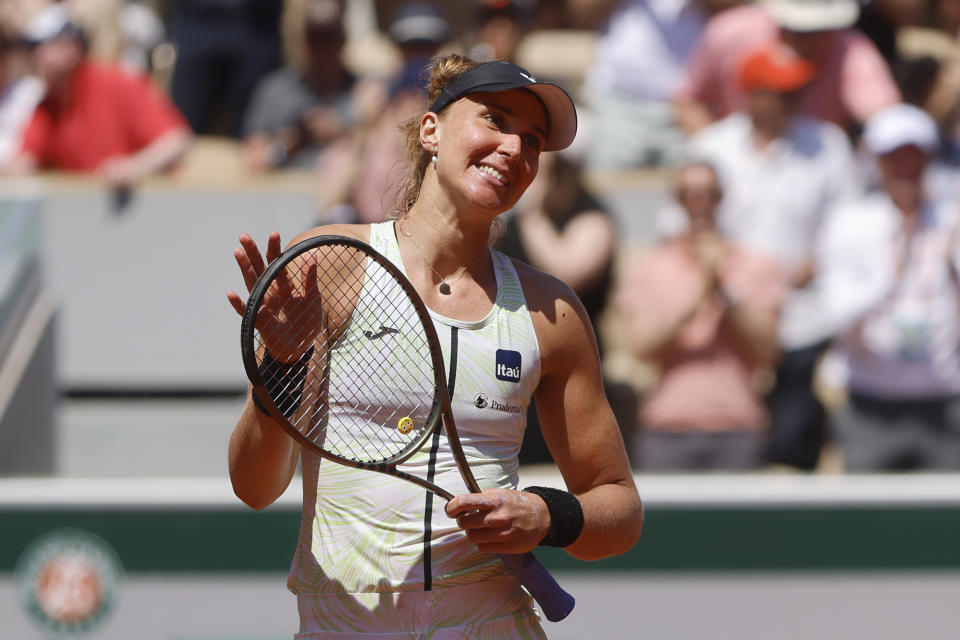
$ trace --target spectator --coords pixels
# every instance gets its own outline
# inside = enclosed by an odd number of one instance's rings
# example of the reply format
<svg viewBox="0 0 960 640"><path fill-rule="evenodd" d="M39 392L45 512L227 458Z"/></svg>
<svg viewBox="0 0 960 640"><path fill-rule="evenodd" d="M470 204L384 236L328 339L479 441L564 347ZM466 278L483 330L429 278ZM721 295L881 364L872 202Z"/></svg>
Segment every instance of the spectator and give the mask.
<svg viewBox="0 0 960 640"><path fill-rule="evenodd" d="M306 46L304 69L286 66L270 74L259 82L245 116L244 148L247 165L255 171L284 167L311 168L327 144L347 133L354 123L354 88L357 80L346 67L342 57L346 41L340 6L335 0L313 0L306 8L302 30Z"/></svg>
<svg viewBox="0 0 960 640"><path fill-rule="evenodd" d="M403 92L424 93L424 70L438 52L452 37L451 25L445 12L440 6L429 2L409 2L400 6L393 15L388 30L387 35L400 54L400 71L394 75L390 83L390 91L393 95Z"/></svg>
<svg viewBox="0 0 960 640"><path fill-rule="evenodd" d="M590 113L593 133L588 160L590 169L609 170L672 163L683 140L683 132L675 126L670 99L689 56L703 29L710 11L725 0L668 0L664 2L649 2L645 0L605 0L593 3L592 12L610 16L604 22L596 45L594 62L587 72L584 81L585 105Z"/></svg>
<svg viewBox="0 0 960 640"><path fill-rule="evenodd" d="M154 65L152 57L154 52L166 39L166 28L160 15L147 1L127 0L118 15L119 29L121 37L120 50L117 58L131 68L147 72L153 71Z"/></svg>
<svg viewBox="0 0 960 640"><path fill-rule="evenodd" d="M711 122L744 108L746 97L735 79L745 53L766 42L781 39L817 67L818 73L805 92L798 106L800 113L833 122L849 133L855 133L866 119L878 110L899 101L900 95L888 66L873 44L862 33L850 28L860 12L856 0L761 0L722 12L711 19L690 59L684 78L674 95L674 104L677 120L688 134L695 133Z"/></svg>
<svg viewBox="0 0 960 640"><path fill-rule="evenodd" d="M98 172L114 187L124 188L149 175L168 169L180 159L188 147L191 137L183 118L158 87L145 75L135 73L116 65L100 65L87 58L84 32L72 21L63 5L55 4L39 13L27 26L24 36L32 48L31 58L37 71L46 84L46 94L34 113L24 137L22 153L15 161L15 170L53 169L67 171Z"/></svg>
<svg viewBox="0 0 960 640"><path fill-rule="evenodd" d="M787 281L777 262L722 237L716 225L717 208L722 196L716 172L709 164L696 162L680 168L675 196L688 216L688 230L639 257L625 272L616 295L633 353L659 370L659 378L642 400L640 415L641 428L633 452L633 462L642 470L748 470L763 466L769 416L756 382L757 374L774 364L777 353L777 321Z"/></svg>
<svg viewBox="0 0 960 640"><path fill-rule="evenodd" d="M383 221L384 212L396 198L397 179L402 174L404 151L399 126L418 110L426 106L422 72L430 60L450 38L450 26L446 17L438 7L429 3L415 2L399 7L387 31L401 58L400 68L379 90L367 83L356 97L357 124L348 135L320 157L317 171L320 178L320 209L325 220L371 222Z"/></svg>
<svg viewBox="0 0 960 640"><path fill-rule="evenodd" d="M0 27L0 171L9 166L20 150L24 132L35 108L43 95L43 84L39 79L26 73L26 62L23 50L5 28Z"/></svg>
<svg viewBox="0 0 960 640"><path fill-rule="evenodd" d="M582 151L570 147L562 153L546 153L541 156L538 176L519 203L506 218L504 234L497 240L496 247L506 254L554 275L571 286L581 299L595 326L605 306L611 283L617 235L613 215L587 185L583 173Z"/></svg>
<svg viewBox="0 0 960 640"><path fill-rule="evenodd" d="M539 174L506 221L504 234L497 240L496 248L511 257L523 261L564 281L578 294L596 331L611 287L616 241L616 231L613 216L591 191L584 181L582 153L570 146L562 152L541 154ZM541 435L535 405L531 404L520 458L522 463L548 462L551 458ZM615 409L622 403L611 401Z"/></svg>
<svg viewBox="0 0 960 640"><path fill-rule="evenodd" d="M279 24L285 2L278 0L188 0L174 3L171 13L172 35L177 54L172 80L171 92L174 102L184 115L195 133L204 135L223 134L240 139L243 132L243 118L257 82L270 72L282 66L282 47Z"/></svg>
<svg viewBox="0 0 960 640"><path fill-rule="evenodd" d="M64 0L73 19L81 26L88 38L90 56L93 60L108 62L120 62L142 72L148 72L152 69L151 56L154 49L165 40L165 27L153 4L147 0Z"/></svg>
<svg viewBox="0 0 960 640"><path fill-rule="evenodd" d="M42 9L50 5L53 0L3 0L0 4L0 21L10 29L11 33L20 33L33 16L35 16Z"/></svg>
<svg viewBox="0 0 960 640"><path fill-rule="evenodd" d="M920 99L908 101L923 108L934 117L953 152L953 161L956 162L957 147L960 140L960 0L943 0L933 4L929 26L918 25L902 29L897 44L907 52L935 67L935 74L926 94Z"/></svg>
<svg viewBox="0 0 960 640"><path fill-rule="evenodd" d="M518 49L521 42L533 26L536 10L536 0L472 0L473 6L471 35L473 40L469 52L471 58L479 60L501 60L516 62Z"/></svg>
<svg viewBox="0 0 960 640"><path fill-rule="evenodd" d="M816 73L812 64L798 57L786 44L764 45L746 55L737 80L747 99L746 108L706 127L690 141L691 154L712 163L719 171L726 194L718 214L720 230L740 244L775 258L787 270L789 291L780 318L779 339L782 355L776 370L776 383L769 397L772 418L770 461L808 470L816 468L827 433L826 411L813 389L815 370L832 337L832 328L822 313L814 257L815 242L827 211L838 202L858 196L863 188L856 160L846 134L835 125L796 113L797 103ZM670 225L679 229L684 224L683 214L675 214Z"/></svg>
<svg viewBox="0 0 960 640"><path fill-rule="evenodd" d="M960 223L956 203L929 198L923 189L924 173L939 139L933 119L918 107L896 104L869 119L863 135L864 146L877 160L882 178L882 190L841 207L826 226L819 256L826 303L824 309L841 329L835 347L847 370L847 403L837 414L836 425L845 465L851 471L879 471L921 469L960 469Z"/></svg>

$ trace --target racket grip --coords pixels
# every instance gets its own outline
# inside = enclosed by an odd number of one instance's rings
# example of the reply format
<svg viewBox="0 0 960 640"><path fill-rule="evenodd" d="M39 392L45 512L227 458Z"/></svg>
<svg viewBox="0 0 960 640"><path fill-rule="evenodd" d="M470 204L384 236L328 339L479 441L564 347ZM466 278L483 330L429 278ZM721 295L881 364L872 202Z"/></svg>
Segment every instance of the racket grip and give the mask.
<svg viewBox="0 0 960 640"><path fill-rule="evenodd" d="M540 606L546 618L553 623L562 620L574 609L575 599L561 587L547 570L536 558L533 554L528 552L523 554L499 554L500 559L528 591Z"/></svg>

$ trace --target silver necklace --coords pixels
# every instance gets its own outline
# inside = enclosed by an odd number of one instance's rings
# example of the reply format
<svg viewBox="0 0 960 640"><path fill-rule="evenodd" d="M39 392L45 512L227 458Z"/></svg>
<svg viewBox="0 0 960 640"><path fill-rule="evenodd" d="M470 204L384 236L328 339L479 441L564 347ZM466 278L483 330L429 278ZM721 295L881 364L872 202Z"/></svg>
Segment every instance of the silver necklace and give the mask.
<svg viewBox="0 0 960 640"><path fill-rule="evenodd" d="M415 246L422 262L429 267L440 281L438 287L438 291L443 295L450 295L452 291L450 284L459 279L466 271L466 267L462 267L456 275L451 278L447 278L441 275L432 265L428 263L424 257L424 253L421 247L409 232L404 227L399 221L397 225L403 235L408 238Z"/></svg>

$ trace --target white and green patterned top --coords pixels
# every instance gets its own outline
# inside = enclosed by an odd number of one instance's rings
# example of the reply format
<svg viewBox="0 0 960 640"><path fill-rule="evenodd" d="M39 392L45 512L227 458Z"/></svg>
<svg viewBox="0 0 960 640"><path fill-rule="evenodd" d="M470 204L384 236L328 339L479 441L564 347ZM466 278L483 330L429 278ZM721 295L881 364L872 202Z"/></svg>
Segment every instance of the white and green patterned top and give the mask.
<svg viewBox="0 0 960 640"><path fill-rule="evenodd" d="M493 554L479 552L443 510L443 500L409 482L390 476L346 467L304 452L302 463L304 502L299 539L287 584L295 594L413 591L465 585L508 573ZM466 456L480 487L517 488L518 456L526 424L527 409L540 376L540 350L518 276L510 259L496 251L490 250L497 282L497 299L485 319L468 323L431 313L443 350L448 379L452 381L452 410ZM434 482L455 494L467 492L446 441L442 435L432 461L429 444L399 468L425 478L432 470ZM392 221L371 226L370 244L405 272Z"/></svg>

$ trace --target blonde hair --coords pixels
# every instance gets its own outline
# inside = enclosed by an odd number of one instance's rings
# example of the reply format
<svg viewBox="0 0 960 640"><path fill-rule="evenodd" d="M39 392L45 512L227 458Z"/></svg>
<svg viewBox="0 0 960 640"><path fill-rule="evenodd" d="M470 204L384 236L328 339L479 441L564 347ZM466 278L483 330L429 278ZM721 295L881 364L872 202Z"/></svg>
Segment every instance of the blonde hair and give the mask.
<svg viewBox="0 0 960 640"><path fill-rule="evenodd" d="M395 219L403 217L411 208L419 196L425 172L431 160L431 155L422 146L420 140L420 126L422 114L411 117L400 125L400 131L404 141L406 163L409 169L405 182L401 184L393 211L389 212L387 217ZM425 69L428 79L426 88L428 104L432 104L454 78L465 72L476 68L481 63L462 55L453 53L435 57Z"/></svg>

